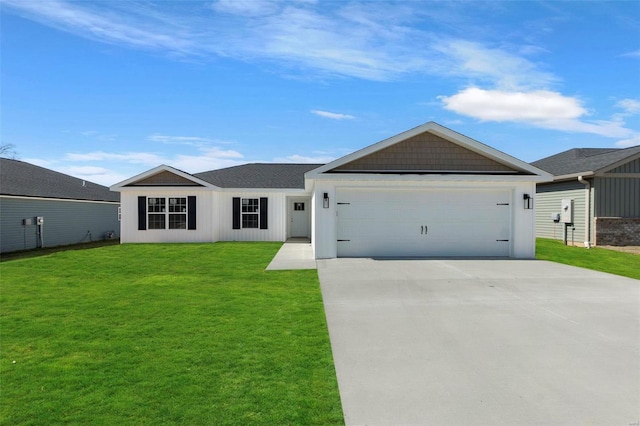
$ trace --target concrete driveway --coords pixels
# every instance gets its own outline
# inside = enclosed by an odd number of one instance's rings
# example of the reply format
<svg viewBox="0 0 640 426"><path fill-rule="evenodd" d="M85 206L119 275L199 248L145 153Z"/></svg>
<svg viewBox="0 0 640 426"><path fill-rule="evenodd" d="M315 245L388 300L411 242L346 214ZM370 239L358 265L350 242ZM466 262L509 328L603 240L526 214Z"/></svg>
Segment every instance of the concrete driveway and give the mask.
<svg viewBox="0 0 640 426"><path fill-rule="evenodd" d="M639 425L640 419L640 281L544 261L496 260L404 260L330 259L317 262L345 418L347 425Z"/></svg>

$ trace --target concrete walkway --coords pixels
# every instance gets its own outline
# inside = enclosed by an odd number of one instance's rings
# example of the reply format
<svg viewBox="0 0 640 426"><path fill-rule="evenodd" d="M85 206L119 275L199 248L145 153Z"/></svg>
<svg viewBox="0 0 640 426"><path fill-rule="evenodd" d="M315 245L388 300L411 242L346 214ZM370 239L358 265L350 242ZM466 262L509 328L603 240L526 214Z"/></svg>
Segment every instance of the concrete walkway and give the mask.
<svg viewBox="0 0 640 426"><path fill-rule="evenodd" d="M309 239L305 238L289 238L283 245L269 265L267 266L266 270L296 270L317 269L316 260L315 260Z"/></svg>
<svg viewBox="0 0 640 426"><path fill-rule="evenodd" d="M346 425L639 425L640 414L640 281L545 261L496 260L405 260L332 259L318 261L318 270Z"/></svg>

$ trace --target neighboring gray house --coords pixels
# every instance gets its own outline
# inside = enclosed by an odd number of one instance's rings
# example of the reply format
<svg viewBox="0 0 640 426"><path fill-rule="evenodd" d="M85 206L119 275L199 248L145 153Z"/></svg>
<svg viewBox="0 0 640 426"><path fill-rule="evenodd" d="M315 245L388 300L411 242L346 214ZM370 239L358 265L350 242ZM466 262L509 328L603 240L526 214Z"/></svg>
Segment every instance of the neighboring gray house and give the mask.
<svg viewBox="0 0 640 426"><path fill-rule="evenodd" d="M604 148L576 148L536 161L531 164L554 175L554 181L549 183L538 183L536 193L536 237L564 239L570 244L583 244L587 247L598 245L640 245L640 145L626 149Z"/></svg>
<svg viewBox="0 0 640 426"><path fill-rule="evenodd" d="M119 217L120 196L106 187L31 164L16 160L0 158L0 253L44 247L58 246L100 240L107 238L117 237L119 232Z"/></svg>

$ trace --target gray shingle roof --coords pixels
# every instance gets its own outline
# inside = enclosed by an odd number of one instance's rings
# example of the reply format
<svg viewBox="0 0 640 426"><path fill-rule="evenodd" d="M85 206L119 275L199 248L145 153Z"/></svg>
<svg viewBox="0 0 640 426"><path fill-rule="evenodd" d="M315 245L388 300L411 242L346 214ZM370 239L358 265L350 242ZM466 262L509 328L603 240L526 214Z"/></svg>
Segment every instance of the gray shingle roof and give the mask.
<svg viewBox="0 0 640 426"><path fill-rule="evenodd" d="M0 158L0 194L7 195L49 198L120 202L120 194L110 191L107 187L28 163L22 161L3 158Z"/></svg>
<svg viewBox="0 0 640 426"><path fill-rule="evenodd" d="M304 189L304 174L309 171L321 166L321 164L259 163L253 163L243 165L193 174L196 177L222 188L243 188Z"/></svg>
<svg viewBox="0 0 640 426"><path fill-rule="evenodd" d="M575 148L532 162L531 164L556 176L576 174L586 172L594 172L630 157L636 154L640 153L640 146L622 149L610 148Z"/></svg>

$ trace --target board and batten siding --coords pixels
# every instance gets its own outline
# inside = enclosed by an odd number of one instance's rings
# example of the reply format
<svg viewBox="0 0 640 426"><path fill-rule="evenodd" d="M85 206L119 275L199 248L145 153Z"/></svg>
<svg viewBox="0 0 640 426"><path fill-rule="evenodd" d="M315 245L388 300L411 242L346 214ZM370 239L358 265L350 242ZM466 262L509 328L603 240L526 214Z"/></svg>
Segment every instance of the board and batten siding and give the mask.
<svg viewBox="0 0 640 426"><path fill-rule="evenodd" d="M602 177L596 177L594 186L595 214L596 217L640 217L640 176L640 159L636 159L609 171Z"/></svg>
<svg viewBox="0 0 640 426"><path fill-rule="evenodd" d="M219 227L219 241L273 241L284 242L286 239L287 223L286 200L286 194L281 192L256 191L246 192L225 192L219 193L219 201L217 210L220 222ZM233 229L233 197L246 198L268 198L267 223L267 229L252 228L250 229Z"/></svg>
<svg viewBox="0 0 640 426"><path fill-rule="evenodd" d="M571 199L574 201L573 208L573 225L567 226L567 239L569 243L582 244L585 240L585 186L576 180L572 181L555 182L546 184L538 184L536 190L536 236L538 237L562 240L564 223L560 222L554 222L552 218L552 214L561 212L561 201L564 199Z"/></svg>
<svg viewBox="0 0 640 426"><path fill-rule="evenodd" d="M104 240L109 232L114 232L118 237L120 232L120 224L118 220L118 209L120 203L110 202L17 197L1 196L0 201L0 252L4 253L8 252L38 248L40 245L35 218L40 216L44 218L43 231L43 241L44 247L67 245L100 240ZM32 225L23 225L23 219L32 219Z"/></svg>
<svg viewBox="0 0 640 426"><path fill-rule="evenodd" d="M640 217L640 178L626 178L596 177L594 186L595 214L596 217Z"/></svg>
<svg viewBox="0 0 640 426"><path fill-rule="evenodd" d="M220 192L202 188L161 188L157 189L147 187L122 190L121 196L122 208L122 217L121 242L127 243L182 242L250 241L277 241L282 242L286 240L287 219L286 208L286 194L279 192L257 191L246 192L226 191ZM159 230L138 230L138 196L151 197L181 197L196 196L196 230L175 230L171 229ZM268 229L233 229L233 197L248 198L268 198Z"/></svg>
<svg viewBox="0 0 640 426"><path fill-rule="evenodd" d="M197 188L180 187L175 189L167 188L133 188L121 191L122 214L121 229L121 242L128 243L185 242L208 242L217 241L217 224L215 216L211 214L214 207L216 194L210 191ZM138 196L151 197L183 197L196 196L196 230L180 229L170 229L158 230L154 229L138 230Z"/></svg>

